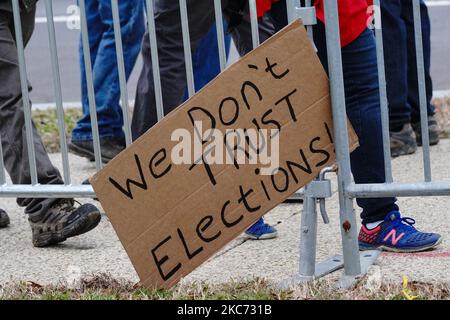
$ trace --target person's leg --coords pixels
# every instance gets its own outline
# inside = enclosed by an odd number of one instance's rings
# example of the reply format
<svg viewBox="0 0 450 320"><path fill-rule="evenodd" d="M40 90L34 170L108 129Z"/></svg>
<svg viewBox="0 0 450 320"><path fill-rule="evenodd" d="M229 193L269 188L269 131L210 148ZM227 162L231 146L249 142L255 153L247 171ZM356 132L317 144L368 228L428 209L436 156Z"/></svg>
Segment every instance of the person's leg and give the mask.
<svg viewBox="0 0 450 320"><path fill-rule="evenodd" d="M355 150L351 155L352 172L356 183L385 183L385 177L380 104L377 63L374 35L370 30L366 30L357 40L342 49L346 102L347 114L359 138L360 147ZM358 204L363 210L361 216L363 224L383 220L387 213L398 210L395 198L368 198L364 199L357 199Z"/></svg>
<svg viewBox="0 0 450 320"><path fill-rule="evenodd" d="M0 10L0 131L5 167L11 179L14 184L31 184L31 177L28 156L24 115L17 50L12 14L8 12ZM22 198L17 200L18 204L25 208L25 212L28 216L32 232L32 239L34 246L43 247L61 242L70 237L76 236L89 231L98 225L101 217L99 211L94 205L87 204L74 208L72 199L56 199ZM39 184L63 184L59 171L52 165L36 129L33 124L33 140L37 171L37 176ZM34 28L35 8L28 12L24 11L21 14L24 41L26 45L32 34ZM2 221L0 223L5 223L5 214L0 212Z"/></svg>
<svg viewBox="0 0 450 320"><path fill-rule="evenodd" d="M83 116L82 118L78 120L72 132L72 141L84 140L88 140L92 139L92 129L89 115L90 113L89 106L85 64L83 52L82 38L80 33L79 46L78 48L79 52L80 76L81 90L81 97ZM94 0L86 2L86 17L88 29L88 33L91 61L91 68L95 65L96 58L100 42L105 28L101 22L99 11L99 4L98 0Z"/></svg>
<svg viewBox="0 0 450 320"><path fill-rule="evenodd" d="M155 12L155 21L158 50L164 112L166 115L181 103L186 85L186 79L184 53L180 15L180 9L178 1L158 0L154 2ZM157 123L156 103L155 96L149 36L147 32L144 36L142 48L143 67L137 85L134 111L132 122L132 132L134 141ZM214 22L214 8L211 2L190 0L187 3L191 45L191 51L195 52L199 43L209 31Z"/></svg>
<svg viewBox="0 0 450 320"><path fill-rule="evenodd" d="M352 125L358 136L360 146L351 155L351 166L354 179L356 183L385 183L381 125L379 88L375 40L372 32L367 29L354 41L342 49L342 55L347 114ZM363 199L357 199L357 203L363 210L361 215L362 221L362 226L359 236L360 250L373 249L382 249L403 252L412 252L425 250L437 246L443 238L439 235L432 233L422 233L413 228L414 220L409 218L401 218L395 198ZM318 55L326 71L328 72L327 51L324 25L319 20L314 29L314 41L318 51ZM275 26L279 28L284 25L279 21L275 21ZM287 24L287 20L280 15L282 21Z"/></svg>
<svg viewBox="0 0 450 320"><path fill-rule="evenodd" d="M412 0L407 0L403 2L402 17L406 24L407 37L408 87L408 101L412 108L411 117L411 121L416 134L418 143L421 144L420 117L420 104L418 82L416 57L415 32L413 17ZM422 40L424 57L425 79L427 106L427 113L429 117L429 131L430 143L433 145L439 143L439 134L436 120L434 118L435 108L432 104L433 86L430 73L431 53L431 27L428 9L424 1L420 1L421 21L423 39Z"/></svg>
<svg viewBox="0 0 450 320"><path fill-rule="evenodd" d="M357 184L366 183L385 183L381 123L379 90L375 40L371 30L367 30L353 42L342 49L342 53L347 114L358 136L360 146L351 155L351 165L354 179ZM357 203L363 210L361 215L362 225L359 237L359 246L361 250L379 249L400 252L414 252L426 250L435 247L443 240L439 234L421 232L412 227L415 222L412 218L402 218L394 197L378 198L357 199ZM317 47L325 47L321 44ZM325 36L323 32L323 40Z"/></svg>
<svg viewBox="0 0 450 320"><path fill-rule="evenodd" d="M387 92L389 105L391 155L394 157L413 153L417 150L417 146L414 133L411 124L411 113L412 109L408 99L407 47L407 34L406 25L402 15L404 1L396 0L390 1L381 1L381 10L385 63Z"/></svg>
<svg viewBox="0 0 450 320"><path fill-rule="evenodd" d="M100 0L98 7L98 16L94 24L100 24L102 28L101 38L99 43L95 61L93 65L94 84L94 88L96 95L96 102L99 130L101 141L113 139L118 142L120 147L118 151L124 146L123 121L123 117L122 110L120 106L120 88L118 72L111 4L110 0ZM136 61L140 50L142 38L145 28L143 1L137 0L131 1L119 1L119 10L126 78L128 80ZM93 146L89 112L81 119L73 134L73 142L80 140L86 140L90 141L90 148L91 153L87 156L92 156ZM107 158L111 158L115 155L111 153L111 157L104 156Z"/></svg>
<svg viewBox="0 0 450 320"><path fill-rule="evenodd" d="M30 165L28 159L28 154L25 129L25 122L22 97L18 59L14 33L12 16L11 12L0 11L0 130L5 166L14 184L31 184ZM33 133L38 179L40 184L63 184L59 171L52 165L50 161L35 127L33 125ZM26 207L25 212L31 216L39 216L58 201L54 199L25 198L17 200L20 206ZM23 35L25 43L30 39L34 26L34 11L22 14Z"/></svg>
<svg viewBox="0 0 450 320"><path fill-rule="evenodd" d="M411 107L407 100L408 93L407 78L407 65L406 28L404 20L402 18L402 0L392 0L390 1L381 1L381 10L383 37L383 42L385 50L385 57L386 79L390 118L390 128L393 132L401 130L403 126L411 121Z"/></svg>

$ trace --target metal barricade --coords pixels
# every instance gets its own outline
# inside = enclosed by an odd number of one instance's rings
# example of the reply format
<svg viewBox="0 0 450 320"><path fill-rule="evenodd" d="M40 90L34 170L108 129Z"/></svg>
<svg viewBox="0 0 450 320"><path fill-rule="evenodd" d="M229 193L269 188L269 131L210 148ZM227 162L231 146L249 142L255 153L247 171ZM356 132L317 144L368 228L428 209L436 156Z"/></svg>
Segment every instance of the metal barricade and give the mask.
<svg viewBox="0 0 450 320"><path fill-rule="evenodd" d="M423 163L424 181L416 183L393 183L389 136L389 118L385 74L382 32L381 28L375 28L376 35L384 154L385 176L386 183L378 184L355 184L352 179L347 126L347 122L337 0L324 0L329 70L337 163L340 223L343 251L343 255L333 257L326 261L316 265L317 204L319 200L324 223L328 222L324 204L325 199L331 197L331 186L329 181L325 179L325 174L332 170L326 169L319 178L298 192L296 197L303 197L304 204L301 222L299 273L289 283L314 279L344 266L345 274L343 285L350 283L358 276L366 272L367 268L378 256L378 252L369 251L360 255L358 246L355 211L353 207L353 199L368 197L372 198L391 196L435 196L450 195L450 181L432 181L428 126L427 122L425 77L423 45L416 45L417 65L420 95L420 109L423 146ZM33 139L31 110L29 96L20 11L19 0L12 0L15 31L20 69L21 86L23 98L27 145L30 167L31 185L12 185L6 183L5 167L3 157L2 145L0 142L0 197L34 197L41 198L92 197L96 196L89 185L72 185L65 132L63 102L52 6L52 0L44 0L47 19L48 35L62 159L64 185L40 185L38 180ZM81 30L94 148L96 169L100 170L102 165L98 124L89 45L85 0L79 0ZM118 67L126 142L127 146L132 142L127 88L121 34L118 0L111 0ZM146 11L153 68L153 77L156 100L156 112L160 121L164 115L164 110L159 65L153 4L153 0L145 0ZM188 93L190 97L195 93L188 18L188 9L184 0L179 0L185 59ZM305 1L306 6L302 7L299 0L287 0L289 21L301 18L308 27L308 34L312 40L312 27L316 22L314 7L309 0ZM223 71L226 66L226 58L222 17L222 0L213 0L217 31L220 67ZM259 45L257 9L255 0L249 0L249 7L253 48ZM413 0L415 35L416 44L422 44L422 36L419 0ZM380 6L380 0L374 0L374 6ZM380 14L379 10L375 10L376 15Z"/></svg>

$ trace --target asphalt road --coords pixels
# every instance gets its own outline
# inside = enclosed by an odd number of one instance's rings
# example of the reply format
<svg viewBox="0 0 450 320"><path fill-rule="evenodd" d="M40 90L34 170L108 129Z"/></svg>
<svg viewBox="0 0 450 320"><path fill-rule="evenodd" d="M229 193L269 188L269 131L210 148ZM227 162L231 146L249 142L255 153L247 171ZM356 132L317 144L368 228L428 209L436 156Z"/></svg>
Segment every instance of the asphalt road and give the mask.
<svg viewBox="0 0 450 320"><path fill-rule="evenodd" d="M62 83L63 100L70 103L80 101L79 66L78 46L79 40L79 30L70 28L73 21L69 18L74 14L71 10L76 3L76 0L59 0L54 2L54 15L60 18L55 24ZM54 102L54 92L48 43L47 26L44 20L45 14L44 3L40 1L38 7L35 33L26 50L26 55L29 78L33 86L33 90L31 94L32 101L36 104ZM430 11L432 27L432 74L435 90L450 90L450 67L448 63L448 54L450 50L450 1L435 0L430 2L437 3L441 2L441 6L430 6ZM139 58L128 85L130 99L134 99L137 78L142 65ZM229 59L233 60L238 57L234 51Z"/></svg>

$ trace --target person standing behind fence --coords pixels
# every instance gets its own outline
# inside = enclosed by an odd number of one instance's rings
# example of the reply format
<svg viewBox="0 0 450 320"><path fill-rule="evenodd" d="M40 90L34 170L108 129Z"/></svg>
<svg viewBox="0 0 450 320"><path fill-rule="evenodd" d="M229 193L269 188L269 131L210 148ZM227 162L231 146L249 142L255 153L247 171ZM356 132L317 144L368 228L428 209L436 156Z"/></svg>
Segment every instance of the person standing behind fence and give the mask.
<svg viewBox="0 0 450 320"><path fill-rule="evenodd" d="M385 53L386 79L389 107L391 150L391 155L395 157L414 153L417 149L417 144L422 145L420 118L420 108L415 41L415 33L413 17L413 5L412 0L391 0L387 1L380 1L381 17ZM430 72L431 40L431 26L427 7L425 2L421 0L420 4L424 59L426 94L430 144L435 145L439 143L439 129L434 115L435 109L431 102L433 90Z"/></svg>
<svg viewBox="0 0 450 320"><path fill-rule="evenodd" d="M367 5L366 0L338 1L341 38L341 47L343 75L347 115L359 138L359 147L351 155L351 168L355 183L385 183L385 175L381 121L381 113L375 38L372 32L368 29L367 20ZM424 233L414 228L415 220L407 217L402 217L396 199L392 197L387 198L360 198L356 199L359 206L363 209L361 214L362 224L358 238L360 250L370 250L377 249L398 252L417 252L433 248L440 244L443 236L435 233ZM314 41L318 51L318 56L324 67L328 72L328 55L326 41L324 2L329 0L318 0L314 2L318 19L317 24L313 27ZM286 4L283 0L273 6L270 13L274 21L275 26L278 31L287 24Z"/></svg>
<svg viewBox="0 0 450 320"><path fill-rule="evenodd" d="M92 62L93 78L101 149L102 161L107 163L125 148L125 141L123 129L123 116L120 104L120 91L115 42L111 4L111 0L91 0L86 2L86 13L89 35L90 53ZM140 52L142 38L145 31L144 5L143 0L118 0L126 79L128 80ZM84 60L82 42L80 38L79 52L80 56L81 88L83 115L74 128L69 148L72 153L93 160L94 156L94 149Z"/></svg>
<svg viewBox="0 0 450 320"><path fill-rule="evenodd" d="M28 157L27 142L25 125L24 106L22 97L18 55L11 1L1 1L0 6L0 131L4 162L13 184L31 185L30 165ZM19 206L24 207L32 230L32 242L35 247L44 247L64 241L68 238L88 232L97 226L101 218L99 210L91 204L86 204L74 207L74 199L57 199L21 198L16 200ZM39 184L64 184L59 172L51 163L40 137L34 125L32 131L36 157L37 177ZM34 29L35 11L35 0L20 1L21 7L20 15L22 24L22 34L25 47L31 37ZM4 211L0 209L0 228L8 225L9 219Z"/></svg>

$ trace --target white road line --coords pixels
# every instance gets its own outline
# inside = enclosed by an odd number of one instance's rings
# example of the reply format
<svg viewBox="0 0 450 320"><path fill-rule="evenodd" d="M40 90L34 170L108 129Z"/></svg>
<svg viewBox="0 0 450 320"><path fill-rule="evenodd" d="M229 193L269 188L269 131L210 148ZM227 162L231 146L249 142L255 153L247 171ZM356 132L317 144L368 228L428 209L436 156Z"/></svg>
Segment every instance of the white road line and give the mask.
<svg viewBox="0 0 450 320"><path fill-rule="evenodd" d="M444 0L440 1L425 1L426 5L429 7L437 7L446 6L450 6L450 1Z"/></svg>
<svg viewBox="0 0 450 320"><path fill-rule="evenodd" d="M70 21L73 22L77 22L79 21L79 17L73 16L54 16L54 21L55 23L60 22L66 22ZM37 24L47 23L47 18L45 17L36 17L35 22Z"/></svg>
<svg viewBox="0 0 450 320"><path fill-rule="evenodd" d="M79 17L71 15L67 15L69 16L55 16L54 18L54 22L57 23L66 22L70 21L73 22L77 22L79 21ZM438 1L425 1L428 7L435 7L450 6L450 0L442 0ZM45 17L36 17L35 22L37 24L47 23L47 18Z"/></svg>
<svg viewBox="0 0 450 320"><path fill-rule="evenodd" d="M34 111L35 110L39 110L56 109L56 103L54 102L47 102L45 103L33 103L32 107ZM71 108L81 108L82 106L81 102L79 101L75 101L73 102L63 102L63 107L64 109ZM128 102L130 107L133 107L134 105L135 100L129 100L129 102Z"/></svg>
<svg viewBox="0 0 450 320"><path fill-rule="evenodd" d="M450 99L450 90L437 90L433 92L433 98L442 98L449 97Z"/></svg>

